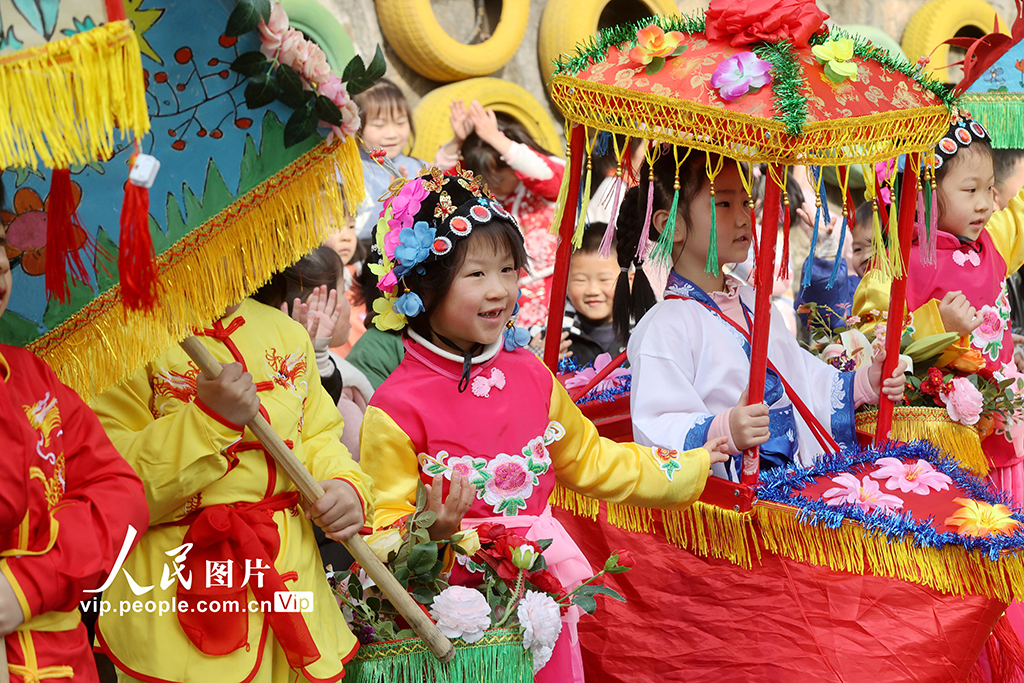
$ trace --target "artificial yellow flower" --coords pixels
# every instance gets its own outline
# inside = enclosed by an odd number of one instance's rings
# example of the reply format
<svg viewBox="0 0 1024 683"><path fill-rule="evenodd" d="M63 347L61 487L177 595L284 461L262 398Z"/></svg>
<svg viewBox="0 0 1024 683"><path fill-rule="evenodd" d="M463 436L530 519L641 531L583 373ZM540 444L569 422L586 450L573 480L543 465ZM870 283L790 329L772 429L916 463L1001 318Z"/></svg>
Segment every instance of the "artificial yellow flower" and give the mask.
<svg viewBox="0 0 1024 683"><path fill-rule="evenodd" d="M1020 525L1018 521L1012 518L1012 514L1006 505L998 504L994 505L984 502L971 499L958 498L953 501L964 507L948 518L943 522L949 526L956 527L959 533L967 536L984 537L999 534L1004 534L1008 535L1016 531Z"/></svg>
<svg viewBox="0 0 1024 683"><path fill-rule="evenodd" d="M393 308L394 301L386 296L376 299L373 303L373 309L377 315L374 318L374 324L380 331L398 330L402 329L407 323L406 317L394 311Z"/></svg>
<svg viewBox="0 0 1024 683"><path fill-rule="evenodd" d="M823 65L826 76L835 83L839 83L847 79L857 81L858 65L852 61L854 53L854 41L849 38L839 38L827 41L821 45L813 46L812 52L816 59Z"/></svg>
<svg viewBox="0 0 1024 683"><path fill-rule="evenodd" d="M472 558L480 549L480 543L477 531L474 527L473 529L464 530L460 532L452 539L453 545L459 546L457 552Z"/></svg>
<svg viewBox="0 0 1024 683"><path fill-rule="evenodd" d="M397 552L403 541L402 535L399 529L392 528L379 530L375 532L366 538L366 544L381 562L387 562L389 557L392 552Z"/></svg>

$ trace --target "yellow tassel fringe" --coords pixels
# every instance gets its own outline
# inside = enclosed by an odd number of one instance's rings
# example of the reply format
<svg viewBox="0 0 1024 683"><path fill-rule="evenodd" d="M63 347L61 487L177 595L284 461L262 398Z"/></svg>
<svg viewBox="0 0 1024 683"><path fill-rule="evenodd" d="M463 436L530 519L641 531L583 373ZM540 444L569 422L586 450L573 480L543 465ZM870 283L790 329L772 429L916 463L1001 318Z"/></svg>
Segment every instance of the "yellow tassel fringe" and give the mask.
<svg viewBox="0 0 1024 683"><path fill-rule="evenodd" d="M891 434L893 439L905 442L923 440L933 444L945 452L962 467L983 478L988 475L990 467L982 447L978 433L973 427L962 425L950 419L946 410L938 407L895 406ZM858 430L874 433L877 417L877 408L872 407L856 412L856 426Z"/></svg>
<svg viewBox="0 0 1024 683"><path fill-rule="evenodd" d="M50 168L66 168L75 163L83 164L112 156L115 126L121 129L122 139L129 135L142 136L150 129L139 46L130 21L117 21L38 47L21 50L0 59L0 108L5 113L0 119L0 168L21 167L36 168L39 162Z"/></svg>
<svg viewBox="0 0 1024 683"><path fill-rule="evenodd" d="M553 506L566 510L577 516L588 518L595 522L599 512L600 504L597 500L587 497L556 484L549 498L549 503Z"/></svg>
<svg viewBox="0 0 1024 683"><path fill-rule="evenodd" d="M184 237L157 258L161 294L159 307L151 313L124 310L118 284L27 348L52 366L61 380L87 399L122 381L147 362L190 334L192 327L204 327L265 283L272 274L286 267L320 244L335 225L340 224L346 211L353 215L364 194L361 165L354 138L343 143L321 144L230 205L226 209ZM336 178L339 168L345 183L342 190Z"/></svg>
<svg viewBox="0 0 1024 683"><path fill-rule="evenodd" d="M655 521L660 517L668 540L671 544L699 555L725 559L746 570L761 562L762 551L838 571L887 577L927 586L944 593L956 595L984 595L1008 602L1024 595L1024 557L1005 553L994 563L981 554L953 545L940 549L918 547L911 538L891 541L852 522L846 522L837 529L813 526L799 522L797 507L759 501L750 512L739 513L698 502L688 509L678 512L634 508L627 512L627 506L608 505L607 520L612 526L636 533L652 533L656 528ZM553 495L551 504L558 505Z"/></svg>

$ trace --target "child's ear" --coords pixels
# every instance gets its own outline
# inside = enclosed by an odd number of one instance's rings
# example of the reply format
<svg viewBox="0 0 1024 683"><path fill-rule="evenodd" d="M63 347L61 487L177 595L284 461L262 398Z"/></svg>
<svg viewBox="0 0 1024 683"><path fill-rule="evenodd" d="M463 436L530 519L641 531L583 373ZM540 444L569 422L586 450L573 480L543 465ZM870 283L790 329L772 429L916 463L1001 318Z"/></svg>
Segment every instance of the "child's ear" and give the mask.
<svg viewBox="0 0 1024 683"><path fill-rule="evenodd" d="M670 215L670 210L666 209L658 209L652 213L652 225L660 235L664 230ZM673 241L677 243L681 241L685 238L686 230L685 225L678 215L676 219L674 237Z"/></svg>

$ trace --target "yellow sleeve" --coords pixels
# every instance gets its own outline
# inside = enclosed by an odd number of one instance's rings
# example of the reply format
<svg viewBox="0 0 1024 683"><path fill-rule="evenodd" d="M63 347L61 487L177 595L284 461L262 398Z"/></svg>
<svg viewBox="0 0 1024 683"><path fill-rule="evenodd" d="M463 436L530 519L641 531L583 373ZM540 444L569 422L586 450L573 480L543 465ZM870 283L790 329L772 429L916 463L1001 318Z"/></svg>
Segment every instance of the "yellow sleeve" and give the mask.
<svg viewBox="0 0 1024 683"><path fill-rule="evenodd" d="M416 492L419 473L417 454L411 440L385 412L375 406L369 406L363 418L360 433L361 466L372 479L372 490L375 512L372 525L374 529L385 528L415 511Z"/></svg>
<svg viewBox="0 0 1024 683"><path fill-rule="evenodd" d="M985 228L992 239L996 249L1006 262L1007 268L1007 275L1014 273L1024 265L1024 188L1010 200L1006 208L993 214Z"/></svg>
<svg viewBox="0 0 1024 683"><path fill-rule="evenodd" d="M873 332L875 324L882 321L882 313L888 311L890 302L890 291L892 280L877 270L869 270L855 291L852 314L860 318L861 322L854 326L865 334ZM913 338L918 339L945 332L938 308L938 300L932 299L911 313L914 329Z"/></svg>
<svg viewBox="0 0 1024 683"><path fill-rule="evenodd" d="M632 443L618 443L599 436L596 428L582 413L559 382L553 379L550 419L564 427L564 437L548 446L557 479L565 487L592 498L638 506L671 509L684 509L693 503L703 490L710 468L710 454L703 448L679 452L642 446Z"/></svg>
<svg viewBox="0 0 1024 683"><path fill-rule="evenodd" d="M315 353L309 337L305 334L307 367L312 369L307 373L308 392L303 404L303 419L302 440L305 465L317 481L341 479L351 484L359 496L363 506L364 521L369 522L373 516L373 501L370 478L365 474L341 440L344 425L340 412L322 386L315 359Z"/></svg>
<svg viewBox="0 0 1024 683"><path fill-rule="evenodd" d="M144 368L127 381L94 399L92 406L111 442L132 467L143 483L153 525L172 520L195 494L227 473L231 461L221 452L242 437L242 432L204 413L197 403L189 403L177 412L155 419L149 409L153 397L148 372Z"/></svg>

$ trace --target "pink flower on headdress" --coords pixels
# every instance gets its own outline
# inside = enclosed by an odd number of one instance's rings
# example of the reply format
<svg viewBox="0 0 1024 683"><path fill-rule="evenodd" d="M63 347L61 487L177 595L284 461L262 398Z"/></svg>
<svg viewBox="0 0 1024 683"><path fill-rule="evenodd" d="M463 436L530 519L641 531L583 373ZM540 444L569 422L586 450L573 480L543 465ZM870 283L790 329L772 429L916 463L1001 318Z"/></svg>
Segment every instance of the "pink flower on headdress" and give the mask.
<svg viewBox="0 0 1024 683"><path fill-rule="evenodd" d="M392 293L397 285L397 279L393 270L387 273L378 283L378 289L385 293L390 294Z"/></svg>
<svg viewBox="0 0 1024 683"><path fill-rule="evenodd" d="M394 256L395 250L400 243L400 230L392 227L386 234L384 239L385 249L385 254L390 261L394 261Z"/></svg>
<svg viewBox="0 0 1024 683"><path fill-rule="evenodd" d="M429 192L424 186L422 180L416 179L403 186L399 194L391 200L390 205L393 211L393 218L390 224L393 232L412 227L416 213L420 210L422 201L427 198Z"/></svg>

